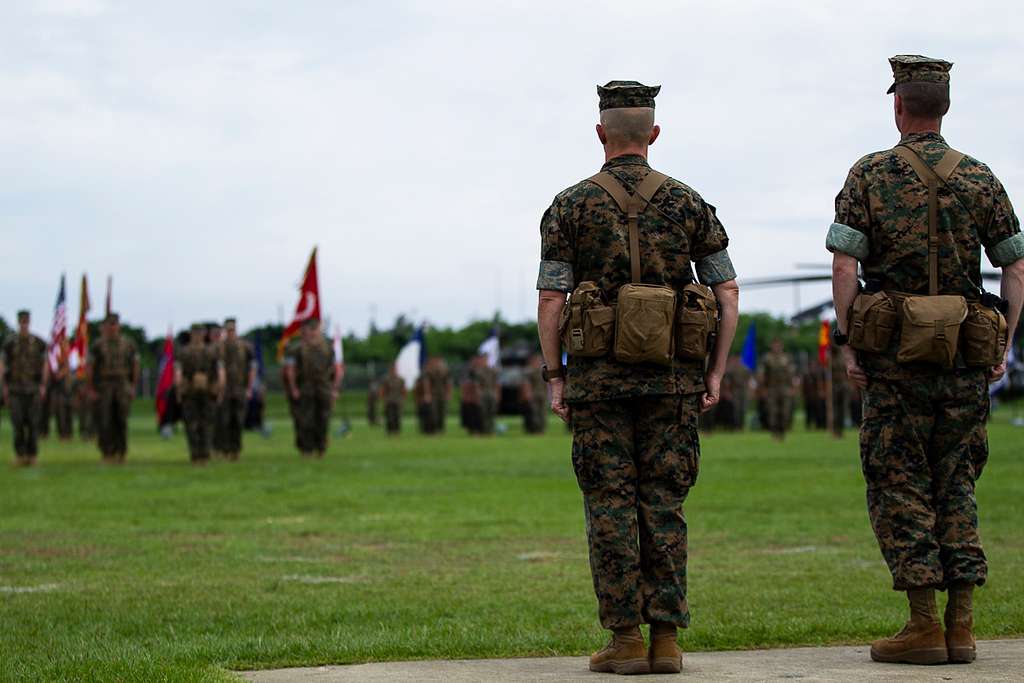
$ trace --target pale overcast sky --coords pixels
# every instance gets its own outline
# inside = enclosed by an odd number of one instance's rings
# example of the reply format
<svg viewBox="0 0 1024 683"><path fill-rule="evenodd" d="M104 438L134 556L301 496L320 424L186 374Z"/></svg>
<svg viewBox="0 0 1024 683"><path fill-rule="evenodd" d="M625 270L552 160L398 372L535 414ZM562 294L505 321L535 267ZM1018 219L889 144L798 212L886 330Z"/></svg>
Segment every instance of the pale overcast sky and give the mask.
<svg viewBox="0 0 1024 683"><path fill-rule="evenodd" d="M596 171L603 158L592 127L597 119L596 84L622 78L663 85L656 112L664 132L650 154L653 166L691 185L715 206L733 241L729 249L741 278L791 273L798 262L828 263L823 244L836 194L855 159L898 142L891 111L889 55L914 52L952 60L953 106L943 129L950 144L989 163L1019 207L1024 201L1024 57L1021 2L444 2L106 2L102 0L3 2L0 14L0 314L10 322L19 307L30 307L38 333L48 331L60 271L69 275L69 317L77 318L78 280L87 271L97 316L107 274L114 274L114 306L129 321L159 335L168 326L235 314L244 328L290 315L311 246L319 244L323 312L348 330L364 332L373 310L384 325L402 311L437 324L459 324L500 311L514 321L534 315L540 216L557 192ZM744 293L743 308L792 313L793 291L782 289ZM803 305L827 298L827 285L803 289Z"/></svg>

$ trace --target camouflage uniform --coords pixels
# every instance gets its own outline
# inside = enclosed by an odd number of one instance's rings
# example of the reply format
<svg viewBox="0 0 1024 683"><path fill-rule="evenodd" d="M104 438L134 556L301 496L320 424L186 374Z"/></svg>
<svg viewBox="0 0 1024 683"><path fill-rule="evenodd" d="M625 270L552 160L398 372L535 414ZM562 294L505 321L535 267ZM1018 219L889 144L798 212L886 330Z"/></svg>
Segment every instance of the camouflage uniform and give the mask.
<svg viewBox="0 0 1024 683"><path fill-rule="evenodd" d="M90 363L93 368L93 380L98 396L96 407L99 449L104 457L123 460L126 454L128 419L134 394L134 369L136 358L136 350L134 344L122 335L112 339L101 338L92 345Z"/></svg>
<svg viewBox="0 0 1024 683"><path fill-rule="evenodd" d="M333 404L333 391L332 384L335 360L333 348L326 338L319 336L311 343L300 338L290 344L285 362L295 367L295 382L301 396L293 404L296 446L301 453L306 455L323 454L327 447L328 428Z"/></svg>
<svg viewBox="0 0 1024 683"><path fill-rule="evenodd" d="M76 376L73 382L72 392L73 400L73 408L78 420L79 437L84 440L92 440L95 436L95 403L89 394L88 384L83 377Z"/></svg>
<svg viewBox="0 0 1024 683"><path fill-rule="evenodd" d="M497 394L498 390L498 374L497 370L486 365L481 365L472 371L476 383L479 387L479 433L487 435L495 433L498 408Z"/></svg>
<svg viewBox="0 0 1024 683"><path fill-rule="evenodd" d="M421 434L431 434L435 432L434 419L434 409L432 397L432 390L430 378L427 374L421 374L415 381L413 389L413 396L417 411L418 422Z"/></svg>
<svg viewBox="0 0 1024 683"><path fill-rule="evenodd" d="M789 427L791 416L794 380L796 371L793 361L784 353L769 352L764 356L760 373L760 381L767 410L767 429L777 436L783 436Z"/></svg>
<svg viewBox="0 0 1024 683"><path fill-rule="evenodd" d="M51 365L51 373L47 396L51 413L55 420L57 433L60 438L66 440L71 438L73 434L72 413L72 379L68 360L66 352L61 354L57 369L54 371Z"/></svg>
<svg viewBox="0 0 1024 683"><path fill-rule="evenodd" d="M206 461L210 456L216 417L216 386L220 364L216 348L197 340L188 344L177 353L176 361L184 382L182 389L182 416L184 420L191 461L195 462Z"/></svg>
<svg viewBox="0 0 1024 683"><path fill-rule="evenodd" d="M460 386L460 409L462 426L472 435L481 434L481 392L475 367L471 367L467 372Z"/></svg>
<svg viewBox="0 0 1024 683"><path fill-rule="evenodd" d="M845 428L847 415L850 402L850 386L840 348L832 344L829 351L831 373L832 395L832 423L829 427L835 437L841 437Z"/></svg>
<svg viewBox="0 0 1024 683"><path fill-rule="evenodd" d="M6 375L5 380L8 392L10 418L14 435L14 450L17 458L35 458L38 451L38 435L41 401L40 390L43 379L43 365L46 359L47 345L42 339L34 335L23 336L16 332L8 338L3 347L3 361Z"/></svg>
<svg viewBox="0 0 1024 683"><path fill-rule="evenodd" d="M546 429L548 402L547 386L542 376L541 368L535 368L531 367L526 370L522 381L524 390L523 395L522 408L524 416L524 432L531 434L542 434Z"/></svg>
<svg viewBox="0 0 1024 683"><path fill-rule="evenodd" d="M401 430L401 421L402 411L405 395L405 384L403 379L396 375L389 375L383 381L381 387L382 398L385 404L386 430L388 434L398 434Z"/></svg>
<svg viewBox="0 0 1024 683"><path fill-rule="evenodd" d="M988 566L978 535L975 484L986 462L988 451L986 425L989 407L985 371L960 366L949 370L930 365L897 365L898 327L888 353L858 355L868 377L860 439L862 464L872 525L897 590L946 586L955 583L984 584ZM928 294L928 245L927 190L910 165L890 149L865 156L854 165L836 201L836 215L825 245L830 251L843 253L860 260L866 279L878 282L884 290ZM997 268L1024 258L1024 237L1005 190L987 166L966 155L947 182L951 189L939 184L939 250L938 257L939 293L977 298L981 275L981 246ZM939 133L925 132L906 135L901 140L933 167L949 148Z"/></svg>
<svg viewBox="0 0 1024 683"><path fill-rule="evenodd" d="M214 433L219 436L219 443L214 443L214 449L234 457L240 453L242 445L242 431L247 405L250 372L255 362L255 357L252 347L245 340L238 338L232 340L226 337L219 343L217 350L220 362L225 372L225 384L216 416L220 422L220 429Z"/></svg>
<svg viewBox="0 0 1024 683"><path fill-rule="evenodd" d="M602 626L609 629L629 628L643 622L658 621L685 627L690 622L686 591L687 531L682 505L699 472L697 421L699 394L704 390L702 362L675 362L669 367L652 364L622 364L611 358L570 358L564 395L572 410L573 466L583 495L592 574ZM627 220L606 190L586 180L558 194L541 221L542 251L537 289L569 292L581 281L595 281L609 302L615 300L618 288L630 281ZM696 263L699 276L706 284L717 284L736 277L726 251L728 238L712 207L685 184L669 178L653 197L651 205L639 217L639 226L643 283L670 285L678 292L692 280L691 261ZM612 158L602 168L635 189L651 170L646 160L637 154Z"/></svg>
<svg viewBox="0 0 1024 683"><path fill-rule="evenodd" d="M432 412L432 419L434 430L439 433L445 433L447 413L447 401L451 390L452 382L450 371L442 359L438 358L434 362L428 372L431 390Z"/></svg>

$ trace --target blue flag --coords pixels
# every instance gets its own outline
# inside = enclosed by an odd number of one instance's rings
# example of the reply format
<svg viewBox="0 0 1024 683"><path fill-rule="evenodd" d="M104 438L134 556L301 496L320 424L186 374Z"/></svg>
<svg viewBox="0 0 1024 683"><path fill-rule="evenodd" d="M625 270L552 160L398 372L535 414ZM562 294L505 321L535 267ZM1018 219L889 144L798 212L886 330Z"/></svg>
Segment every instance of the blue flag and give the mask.
<svg viewBox="0 0 1024 683"><path fill-rule="evenodd" d="M757 360L757 345L756 328L755 323L751 321L741 354L741 360L746 367L752 371L756 370Z"/></svg>

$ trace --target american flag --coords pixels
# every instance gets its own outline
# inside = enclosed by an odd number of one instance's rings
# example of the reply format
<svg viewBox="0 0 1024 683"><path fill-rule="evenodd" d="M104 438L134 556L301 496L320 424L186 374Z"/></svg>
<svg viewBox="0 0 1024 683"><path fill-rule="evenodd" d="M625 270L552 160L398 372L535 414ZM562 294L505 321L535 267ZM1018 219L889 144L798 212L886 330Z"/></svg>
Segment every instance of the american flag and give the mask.
<svg viewBox="0 0 1024 683"><path fill-rule="evenodd" d="M66 290L65 283L65 276L61 274L60 286L55 307L53 323L51 330L51 338L48 355L50 370L56 372L60 365L67 340Z"/></svg>

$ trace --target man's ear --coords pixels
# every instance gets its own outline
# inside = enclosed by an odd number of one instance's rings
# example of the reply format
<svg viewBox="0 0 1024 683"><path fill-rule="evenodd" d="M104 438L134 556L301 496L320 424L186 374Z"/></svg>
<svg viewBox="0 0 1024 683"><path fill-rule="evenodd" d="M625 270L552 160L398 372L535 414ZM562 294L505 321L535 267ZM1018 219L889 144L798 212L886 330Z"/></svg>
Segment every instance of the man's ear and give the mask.
<svg viewBox="0 0 1024 683"><path fill-rule="evenodd" d="M648 146L653 145L659 136L660 134L660 125L654 125L649 139Z"/></svg>
<svg viewBox="0 0 1024 683"><path fill-rule="evenodd" d="M596 126L596 132L599 139L602 145L607 145L607 136L602 124L598 123Z"/></svg>
<svg viewBox="0 0 1024 683"><path fill-rule="evenodd" d="M902 97L898 94L894 94L894 111L897 116L902 116L904 111L903 106Z"/></svg>

